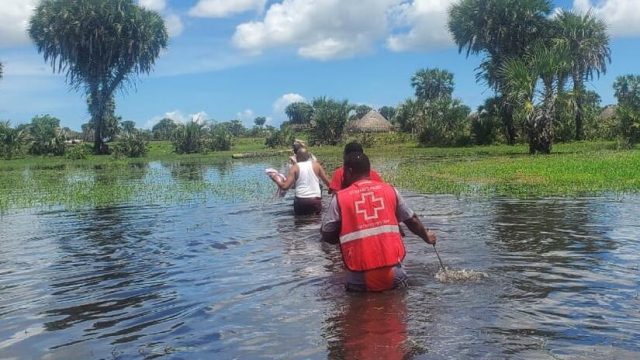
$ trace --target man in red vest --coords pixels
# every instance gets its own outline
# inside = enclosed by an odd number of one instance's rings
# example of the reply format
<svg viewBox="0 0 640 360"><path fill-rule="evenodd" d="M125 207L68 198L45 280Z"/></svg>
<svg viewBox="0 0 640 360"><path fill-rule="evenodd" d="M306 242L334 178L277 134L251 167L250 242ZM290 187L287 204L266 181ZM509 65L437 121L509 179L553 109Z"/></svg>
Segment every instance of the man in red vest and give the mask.
<svg viewBox="0 0 640 360"><path fill-rule="evenodd" d="M333 198L325 215L321 229L323 241L340 245L344 263L347 269L347 289L357 291L382 291L407 285L407 276L401 264L405 256L405 248L398 226L399 222L404 222L409 229L429 244L436 244L436 235L423 226L417 216L406 204L395 188L388 184L370 180L370 161L364 153L352 153L345 157L344 167L345 189L339 191Z"/></svg>

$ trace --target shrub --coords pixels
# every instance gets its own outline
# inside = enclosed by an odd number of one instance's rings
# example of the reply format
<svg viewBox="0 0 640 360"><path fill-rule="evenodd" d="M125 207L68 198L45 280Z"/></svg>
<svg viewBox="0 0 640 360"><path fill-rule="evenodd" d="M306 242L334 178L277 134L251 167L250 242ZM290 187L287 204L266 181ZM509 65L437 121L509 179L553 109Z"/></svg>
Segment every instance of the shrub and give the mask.
<svg viewBox="0 0 640 360"><path fill-rule="evenodd" d="M175 130L173 134L173 144L176 152L180 154L186 154L202 152L205 150L205 137L204 139L205 132L204 125L200 123L191 121L184 125L179 125Z"/></svg>
<svg viewBox="0 0 640 360"><path fill-rule="evenodd" d="M87 147L88 145L81 144L70 147L66 152L65 157L72 160L82 160L87 158L90 153L90 148Z"/></svg>
<svg viewBox="0 0 640 360"><path fill-rule="evenodd" d="M145 156L148 151L148 142L143 135L136 131L132 131L134 132L126 133L120 136L119 141L114 148L114 157L127 157L134 158L141 157Z"/></svg>
<svg viewBox="0 0 640 360"><path fill-rule="evenodd" d="M289 126L284 126L279 130L272 130L268 137L267 137L265 141L265 145L270 148L273 148L285 146L290 146L294 141L295 137Z"/></svg>
<svg viewBox="0 0 640 360"><path fill-rule="evenodd" d="M210 132L210 138L208 139L206 149L214 151L223 151L230 150L232 145L233 136L226 126L217 125L213 126Z"/></svg>

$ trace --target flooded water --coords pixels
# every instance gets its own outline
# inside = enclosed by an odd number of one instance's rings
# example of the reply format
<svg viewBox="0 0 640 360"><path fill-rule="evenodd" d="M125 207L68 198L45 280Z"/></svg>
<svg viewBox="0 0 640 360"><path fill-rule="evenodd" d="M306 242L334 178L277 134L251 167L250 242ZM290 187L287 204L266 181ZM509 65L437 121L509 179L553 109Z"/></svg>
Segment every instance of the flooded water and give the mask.
<svg viewBox="0 0 640 360"><path fill-rule="evenodd" d="M142 358L203 359L372 359L527 358L531 359L640 358L640 198L636 196L525 200L423 196L402 191L408 203L439 236L438 251L446 267L486 273L487 277L471 282L442 283L435 278L440 266L432 247L410 234L406 239L408 253L405 263L410 279L410 288L381 294L353 294L344 292L340 250L319 240L320 217L293 217L291 198L273 199L274 188L263 172L274 163L238 163L228 167L151 163L142 175L118 178L116 184L132 189L122 203L105 207L95 206L11 209L0 216L0 359L137 359ZM100 179L99 169L70 174L68 179ZM174 199L161 192L185 190ZM243 190L225 191L229 183ZM145 193L150 187L161 195Z"/></svg>

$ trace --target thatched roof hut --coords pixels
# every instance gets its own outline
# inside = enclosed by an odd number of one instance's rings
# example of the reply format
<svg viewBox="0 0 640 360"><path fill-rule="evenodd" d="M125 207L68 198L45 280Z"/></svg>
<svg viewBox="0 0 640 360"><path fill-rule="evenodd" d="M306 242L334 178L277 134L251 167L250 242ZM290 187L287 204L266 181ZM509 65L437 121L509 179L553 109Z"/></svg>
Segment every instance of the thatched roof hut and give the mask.
<svg viewBox="0 0 640 360"><path fill-rule="evenodd" d="M609 120L615 117L616 113L617 105L607 105L602 111L600 114L600 120L605 121Z"/></svg>
<svg viewBox="0 0 640 360"><path fill-rule="evenodd" d="M389 132L393 130L393 125L382 115L374 110L370 110L366 115L361 118L357 120L350 121L347 125L347 131L352 132L368 133L373 132Z"/></svg>

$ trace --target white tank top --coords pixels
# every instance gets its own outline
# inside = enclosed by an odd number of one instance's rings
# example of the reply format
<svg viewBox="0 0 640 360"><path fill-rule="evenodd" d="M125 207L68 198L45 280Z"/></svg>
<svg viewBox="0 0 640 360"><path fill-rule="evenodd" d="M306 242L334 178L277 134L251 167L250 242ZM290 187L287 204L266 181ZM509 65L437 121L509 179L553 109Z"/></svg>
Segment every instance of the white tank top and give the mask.
<svg viewBox="0 0 640 360"><path fill-rule="evenodd" d="M321 197L321 194L319 180L313 169L313 161L311 160L301 162L296 163L299 167L299 172L298 177L295 184L295 196L299 198L312 198Z"/></svg>

